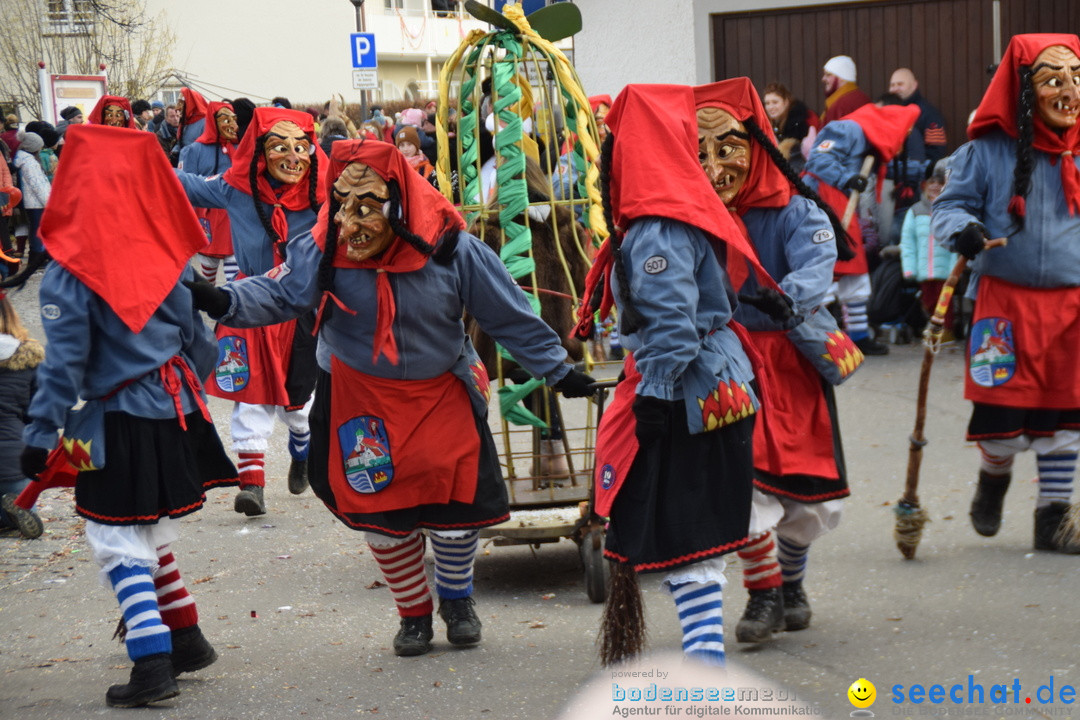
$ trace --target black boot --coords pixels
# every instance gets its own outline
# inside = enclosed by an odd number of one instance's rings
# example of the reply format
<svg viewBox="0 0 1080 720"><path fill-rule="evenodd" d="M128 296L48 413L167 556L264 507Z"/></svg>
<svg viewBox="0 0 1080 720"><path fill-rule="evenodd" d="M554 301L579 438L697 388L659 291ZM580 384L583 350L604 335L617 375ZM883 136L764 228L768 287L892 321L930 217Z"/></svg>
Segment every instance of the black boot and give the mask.
<svg viewBox="0 0 1080 720"><path fill-rule="evenodd" d="M981 535L990 537L996 535L1000 529L1002 510L1005 495L1011 480L1011 474L999 475L992 475L980 469L978 483L975 495L971 503L970 514L972 524L975 530Z"/></svg>
<svg viewBox="0 0 1080 720"><path fill-rule="evenodd" d="M425 654L431 650L432 646L431 641L433 637L432 615L413 617L402 617L399 629L393 640L393 648L396 655L401 656L415 656Z"/></svg>
<svg viewBox="0 0 1080 720"><path fill-rule="evenodd" d="M198 625L172 631L172 662L174 674L196 671L212 664L217 660L217 653L202 633Z"/></svg>
<svg viewBox="0 0 1080 720"><path fill-rule="evenodd" d="M238 513L242 513L250 517L261 515L266 513L264 498L264 489L262 486L250 485L242 488L235 497L234 504L234 511Z"/></svg>
<svg viewBox="0 0 1080 720"><path fill-rule="evenodd" d="M474 609L474 599L470 596L465 598L453 599L440 599L438 613L447 625L447 640L452 644L458 646L475 645L481 641L481 630L482 624Z"/></svg>
<svg viewBox="0 0 1080 720"><path fill-rule="evenodd" d="M291 494L297 495L301 494L308 488L309 484L307 473L307 464L306 460L300 460L292 459L288 474L288 488Z"/></svg>
<svg viewBox="0 0 1080 720"><path fill-rule="evenodd" d="M785 625L783 598L779 587L758 590L750 589L748 603L743 615L736 627L736 638L739 643L761 643L771 639L773 632L783 630Z"/></svg>
<svg viewBox="0 0 1080 720"><path fill-rule="evenodd" d="M856 341L855 344L864 356L881 356L890 354L888 346L869 337L866 337Z"/></svg>
<svg viewBox="0 0 1080 720"><path fill-rule="evenodd" d="M23 509L15 504L16 495L6 494L0 498L0 505L10 521L20 532L25 538L32 539L40 537L43 532L43 524L37 514L30 510Z"/></svg>
<svg viewBox="0 0 1080 720"><path fill-rule="evenodd" d="M789 582L784 582L781 589L785 626L784 630L791 631L803 630L809 626L812 612L801 580Z"/></svg>
<svg viewBox="0 0 1080 720"><path fill-rule="evenodd" d="M1065 519L1071 507L1068 503L1056 502L1036 509L1034 519L1034 548L1038 550L1044 550L1070 554L1080 554L1080 534L1075 530L1071 530L1066 526Z"/></svg>
<svg viewBox="0 0 1080 720"><path fill-rule="evenodd" d="M112 685L106 693L107 706L127 708L143 706L150 703L174 697L179 694L179 688L173 675L173 668L169 653L160 653L136 659L132 668L129 683L125 685Z"/></svg>

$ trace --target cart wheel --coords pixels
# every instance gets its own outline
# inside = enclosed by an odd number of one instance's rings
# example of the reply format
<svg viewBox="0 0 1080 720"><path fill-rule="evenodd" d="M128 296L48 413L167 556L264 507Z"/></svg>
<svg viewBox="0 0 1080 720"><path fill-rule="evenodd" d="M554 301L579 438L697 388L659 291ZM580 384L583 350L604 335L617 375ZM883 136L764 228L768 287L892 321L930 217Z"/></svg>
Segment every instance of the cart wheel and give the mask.
<svg viewBox="0 0 1080 720"><path fill-rule="evenodd" d="M579 547L579 551L583 562L587 595L592 603L602 603L606 598L607 587L610 574L610 563L603 557L604 534L602 529L597 528L590 531L584 538Z"/></svg>

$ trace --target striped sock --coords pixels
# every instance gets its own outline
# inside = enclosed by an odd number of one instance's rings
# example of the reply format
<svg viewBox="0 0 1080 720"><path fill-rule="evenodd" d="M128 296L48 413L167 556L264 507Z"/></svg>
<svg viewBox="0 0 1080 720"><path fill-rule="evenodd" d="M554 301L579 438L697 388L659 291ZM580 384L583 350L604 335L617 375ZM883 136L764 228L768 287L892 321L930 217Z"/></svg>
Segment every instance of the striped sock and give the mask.
<svg viewBox="0 0 1080 720"><path fill-rule="evenodd" d="M1012 470L1014 457L1013 455L998 456L990 454L980 445L980 470L990 475L998 476L1002 476L1010 474Z"/></svg>
<svg viewBox="0 0 1080 720"><path fill-rule="evenodd" d="M163 623L158 607L153 578L149 568L142 566L131 566L119 565L108 573L120 606L127 629L125 643L130 659L134 661L147 656L162 653L171 653L171 638L169 628Z"/></svg>
<svg viewBox="0 0 1080 720"><path fill-rule="evenodd" d="M294 460L303 461L307 459L310 442L310 430L301 434L290 430L289 435L288 448L291 456Z"/></svg>
<svg viewBox="0 0 1080 720"><path fill-rule="evenodd" d="M430 536L435 559L435 583L438 596L444 599L457 599L471 596L473 591L473 567L478 545L478 531L471 531L463 537L447 538L433 531Z"/></svg>
<svg viewBox="0 0 1080 720"><path fill-rule="evenodd" d="M776 547L772 533L767 531L742 549L738 550L737 554L742 561L743 573L743 584L747 589L758 590L780 587L781 583L780 567L776 555Z"/></svg>
<svg viewBox="0 0 1080 720"><path fill-rule="evenodd" d="M1037 464L1039 484L1039 490L1037 500L1037 507L1041 508L1053 503L1069 503L1071 499L1073 480L1077 462L1077 453L1042 454L1037 455Z"/></svg>
<svg viewBox="0 0 1080 720"><path fill-rule="evenodd" d="M220 262L220 258L200 255L199 257L201 274L209 283L216 284L218 269Z"/></svg>
<svg viewBox="0 0 1080 720"><path fill-rule="evenodd" d="M690 582L678 584L671 584L667 586L674 599L679 617L683 635L683 648L684 654L712 666L722 667L725 663L723 628L722 586L717 582Z"/></svg>
<svg viewBox="0 0 1080 720"><path fill-rule="evenodd" d="M843 316L846 327L847 334L854 340L859 340L869 338L869 327L867 311L868 302L864 300L850 302L843 304Z"/></svg>
<svg viewBox="0 0 1080 720"><path fill-rule="evenodd" d="M159 610L163 622L172 630L178 630L198 624L198 613L194 599L187 590L180 573L174 556L167 545L157 549L159 568L153 575Z"/></svg>
<svg viewBox="0 0 1080 720"><path fill-rule="evenodd" d="M241 488L252 486L265 487L265 477L264 473L265 457L265 453L261 452L238 452L238 463L239 483Z"/></svg>
<svg viewBox="0 0 1080 720"><path fill-rule="evenodd" d="M403 541L392 545L377 545L369 542L370 549L390 589L396 606L401 617L415 617L433 614L433 606L424 566L424 536L419 532L415 532Z"/></svg>
<svg viewBox="0 0 1080 720"><path fill-rule="evenodd" d="M798 582L803 580L805 576L809 545L801 545L777 535L778 556L783 582Z"/></svg>
<svg viewBox="0 0 1080 720"><path fill-rule="evenodd" d="M235 255L229 255L224 260L224 274L226 282L230 282L234 280L238 274L239 270Z"/></svg>

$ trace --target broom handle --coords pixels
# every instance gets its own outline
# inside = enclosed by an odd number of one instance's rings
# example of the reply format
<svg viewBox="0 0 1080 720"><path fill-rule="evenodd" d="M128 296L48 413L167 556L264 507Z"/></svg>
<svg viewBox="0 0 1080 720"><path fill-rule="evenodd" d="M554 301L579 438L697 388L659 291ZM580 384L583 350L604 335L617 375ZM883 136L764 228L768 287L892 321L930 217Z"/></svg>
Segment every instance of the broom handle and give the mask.
<svg viewBox="0 0 1080 720"><path fill-rule="evenodd" d="M850 195L841 222L841 227L846 229L854 216L857 208L861 193L857 191L853 191ZM859 174L861 178L868 179L874 163L874 155L867 155L864 159Z"/></svg>
<svg viewBox="0 0 1080 720"><path fill-rule="evenodd" d="M917 491L922 454L922 449L926 444L924 433L928 392L931 369L943 328L945 316L951 303L956 286L968 262L966 257L960 256L942 287L934 312L930 320L929 333L924 343L925 349L920 374L918 387L916 421L910 440L907 474L901 502L918 507ZM986 249L1005 245L1008 240L1004 237L986 241Z"/></svg>

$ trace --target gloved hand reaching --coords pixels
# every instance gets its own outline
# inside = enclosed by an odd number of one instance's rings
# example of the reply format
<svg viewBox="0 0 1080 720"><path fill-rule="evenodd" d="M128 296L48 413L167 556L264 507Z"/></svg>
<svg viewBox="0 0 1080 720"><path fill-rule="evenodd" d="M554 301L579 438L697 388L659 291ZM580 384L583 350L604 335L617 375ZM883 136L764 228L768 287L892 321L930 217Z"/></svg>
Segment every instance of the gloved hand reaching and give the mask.
<svg viewBox="0 0 1080 720"><path fill-rule="evenodd" d="M860 175L855 175L845 183L845 188L854 191L861 193L865 191L868 185L868 179Z"/></svg>
<svg viewBox="0 0 1080 720"><path fill-rule="evenodd" d="M191 290L193 298L193 307L198 310L205 311L211 318L218 319L228 312L232 301L228 294L203 278L199 277L192 281L183 279L182 283Z"/></svg>
<svg viewBox="0 0 1080 720"><path fill-rule="evenodd" d="M790 296L774 288L762 287L754 294L738 294L739 302L752 306L764 313L777 322L786 323L794 317L794 302Z"/></svg>
<svg viewBox="0 0 1080 720"><path fill-rule="evenodd" d="M985 247L987 237L985 228L981 225L977 223L971 223L955 235L955 250L969 260L973 260Z"/></svg>
<svg viewBox="0 0 1080 720"><path fill-rule="evenodd" d="M20 456L20 465L21 471L25 477L35 479L46 469L47 461L50 451L46 449L32 446L26 446L23 450Z"/></svg>
<svg viewBox="0 0 1080 720"><path fill-rule="evenodd" d="M557 382L553 387L567 398L575 398L591 396L595 393L595 389L589 386L596 382L592 377L586 374L570 369L566 376Z"/></svg>

